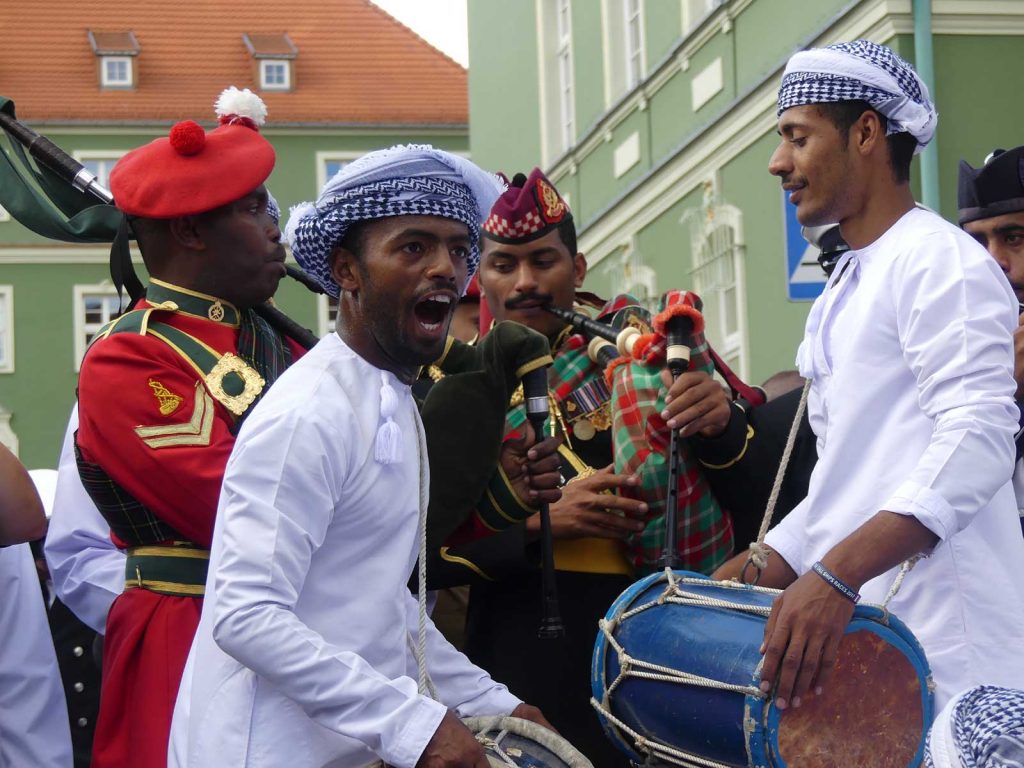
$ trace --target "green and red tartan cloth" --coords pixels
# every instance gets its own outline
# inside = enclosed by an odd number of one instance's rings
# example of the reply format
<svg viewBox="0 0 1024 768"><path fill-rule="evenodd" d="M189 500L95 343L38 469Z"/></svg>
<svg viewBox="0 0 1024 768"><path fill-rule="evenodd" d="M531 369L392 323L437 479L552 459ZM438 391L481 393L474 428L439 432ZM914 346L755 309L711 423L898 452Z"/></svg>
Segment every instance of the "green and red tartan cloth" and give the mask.
<svg viewBox="0 0 1024 768"><path fill-rule="evenodd" d="M615 472L624 474L633 473L640 477L640 486L634 489L622 489L621 493L645 501L649 507L645 530L627 539L628 556L639 576L657 570L664 536L664 518L669 476L668 452L670 433L660 415L665 406L666 389L659 378L664 364L664 343L651 345L648 357L653 363L636 361L616 367L611 396L611 406ZM733 547L732 525L728 514L720 508L684 439L682 443L678 485L677 552L683 569L709 574L731 555ZM570 335L553 352L554 363L549 370L549 388L560 407L574 390L605 374L586 354L587 340L579 335ZM632 296L620 295L603 305L596 318L620 329L632 320L650 324L650 314ZM714 369L703 333L692 334L690 370L702 370L712 375ZM507 422L508 433L515 433L525 420L525 407L520 404L509 411ZM673 292L700 310L700 299L694 294Z"/></svg>

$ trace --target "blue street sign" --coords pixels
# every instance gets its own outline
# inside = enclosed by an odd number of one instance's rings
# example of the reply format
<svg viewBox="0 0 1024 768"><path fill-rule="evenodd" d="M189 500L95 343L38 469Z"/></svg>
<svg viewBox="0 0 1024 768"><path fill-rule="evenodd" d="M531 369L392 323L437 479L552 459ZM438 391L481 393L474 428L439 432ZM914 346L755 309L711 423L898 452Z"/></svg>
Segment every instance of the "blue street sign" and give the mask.
<svg viewBox="0 0 1024 768"><path fill-rule="evenodd" d="M824 273L817 261L819 250L804 239L801 233L801 227L796 216L796 206L789 202L788 193L783 189L782 194L785 227L787 292L788 299L792 301L812 301L823 291L826 281Z"/></svg>

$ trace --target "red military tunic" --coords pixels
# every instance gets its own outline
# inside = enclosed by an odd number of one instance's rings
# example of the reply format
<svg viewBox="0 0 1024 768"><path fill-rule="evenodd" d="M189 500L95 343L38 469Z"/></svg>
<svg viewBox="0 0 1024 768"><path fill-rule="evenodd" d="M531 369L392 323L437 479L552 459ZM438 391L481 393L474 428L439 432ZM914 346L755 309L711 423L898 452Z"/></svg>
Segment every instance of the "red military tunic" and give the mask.
<svg viewBox="0 0 1024 768"><path fill-rule="evenodd" d="M79 386L80 424L76 441L83 461L99 465L107 475L183 539L205 550L210 546L223 473L235 439L231 429L237 418L211 395L198 370L176 349L157 336L125 331L100 338L90 348L82 364ZM202 608L201 588L198 596L171 596L135 586L130 579L125 592L115 600L108 616L104 646L102 695L93 752L93 768L156 767L165 765L170 722L181 675ZM215 354L236 353L239 332L237 311L224 301L222 322L183 312L154 312L150 320L181 330L208 346ZM124 549L141 543L111 533L115 544ZM294 360L302 351L289 341ZM153 306L143 301L140 308Z"/></svg>

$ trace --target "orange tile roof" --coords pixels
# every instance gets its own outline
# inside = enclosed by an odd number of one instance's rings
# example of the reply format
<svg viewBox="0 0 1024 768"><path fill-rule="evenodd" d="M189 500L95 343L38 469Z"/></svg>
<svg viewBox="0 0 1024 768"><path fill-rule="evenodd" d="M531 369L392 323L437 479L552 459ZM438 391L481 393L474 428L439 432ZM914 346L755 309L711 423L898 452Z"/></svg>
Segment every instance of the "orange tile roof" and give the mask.
<svg viewBox="0 0 1024 768"><path fill-rule="evenodd" d="M243 34L288 35L299 51L293 62L295 91L261 93L269 109L268 126L293 124L430 124L463 126L468 122L467 71L368 0L317 0L305 3L284 3L279 0L194 0L182 4L132 0L35 0L6 8L3 21L4 43L0 48L0 93L16 102L18 117L29 122L123 124L171 122L186 118L212 122L212 105L220 90L229 85L258 89L258 69L243 40ZM140 46L135 90L100 90L97 61L86 34L90 31L133 32Z"/></svg>

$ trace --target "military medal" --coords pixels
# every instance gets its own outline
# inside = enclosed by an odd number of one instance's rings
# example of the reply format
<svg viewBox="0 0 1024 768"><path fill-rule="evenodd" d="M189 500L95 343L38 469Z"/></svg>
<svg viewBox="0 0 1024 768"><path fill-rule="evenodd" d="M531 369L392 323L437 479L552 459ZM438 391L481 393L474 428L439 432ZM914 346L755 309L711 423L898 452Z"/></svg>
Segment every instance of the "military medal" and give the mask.
<svg viewBox="0 0 1024 768"><path fill-rule="evenodd" d="M574 436L584 441L588 441L594 437L596 433L595 425L587 418L581 418L573 422L572 427Z"/></svg>
<svg viewBox="0 0 1024 768"><path fill-rule="evenodd" d="M215 322L219 322L223 321L225 314L224 308L222 304L219 300L216 300L208 309L207 313L210 320Z"/></svg>

